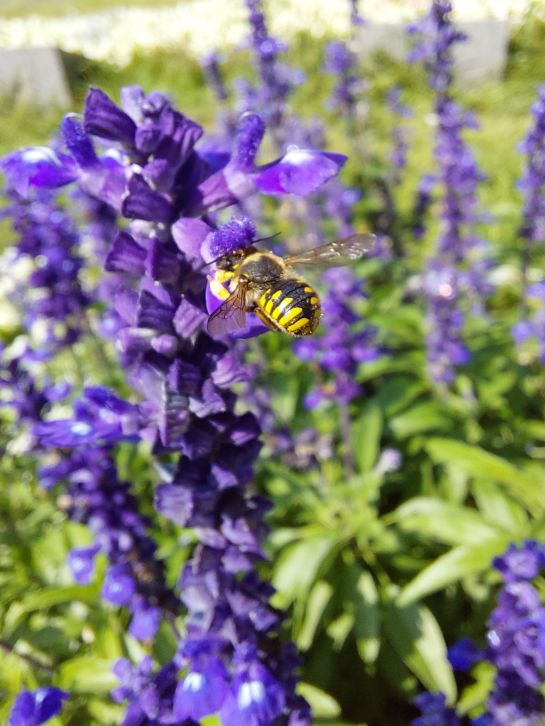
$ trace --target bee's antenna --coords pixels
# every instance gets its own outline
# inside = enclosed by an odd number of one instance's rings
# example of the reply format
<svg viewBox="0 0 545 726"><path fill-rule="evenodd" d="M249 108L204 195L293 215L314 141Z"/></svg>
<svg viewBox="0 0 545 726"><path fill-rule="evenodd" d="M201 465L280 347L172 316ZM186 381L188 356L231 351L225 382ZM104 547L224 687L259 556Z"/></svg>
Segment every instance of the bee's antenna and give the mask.
<svg viewBox="0 0 545 726"><path fill-rule="evenodd" d="M274 239L280 235L282 233L278 232L274 234L266 237L260 238L253 240L251 244L256 244L262 242L266 242L270 240Z"/></svg>
<svg viewBox="0 0 545 726"><path fill-rule="evenodd" d="M207 267L216 263L222 259L226 255L221 255L215 259L208 262L202 264L193 271L198 273ZM261 242L265 242L273 239L279 236L282 233L278 232L274 234L266 237L256 239L251 241L249 245L253 245Z"/></svg>

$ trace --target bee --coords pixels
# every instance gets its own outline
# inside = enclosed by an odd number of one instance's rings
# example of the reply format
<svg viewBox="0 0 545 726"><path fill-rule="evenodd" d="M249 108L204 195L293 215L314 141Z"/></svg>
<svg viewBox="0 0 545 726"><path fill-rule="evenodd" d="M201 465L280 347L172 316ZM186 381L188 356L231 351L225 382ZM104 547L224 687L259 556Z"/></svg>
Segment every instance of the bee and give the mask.
<svg viewBox="0 0 545 726"><path fill-rule="evenodd" d="M227 297L217 310L209 316L207 328L210 334L215 337L237 331L246 327L246 313L255 313L268 328L297 337L308 336L315 332L321 316L321 306L318 294L293 268L300 265L330 267L347 265L359 259L369 251L375 239L373 234L356 234L347 238L326 244L295 255L283 258L267 250L260 250L253 245L231 252L215 261L216 271L210 286L217 297ZM230 294L224 287L225 282L229 284Z"/></svg>

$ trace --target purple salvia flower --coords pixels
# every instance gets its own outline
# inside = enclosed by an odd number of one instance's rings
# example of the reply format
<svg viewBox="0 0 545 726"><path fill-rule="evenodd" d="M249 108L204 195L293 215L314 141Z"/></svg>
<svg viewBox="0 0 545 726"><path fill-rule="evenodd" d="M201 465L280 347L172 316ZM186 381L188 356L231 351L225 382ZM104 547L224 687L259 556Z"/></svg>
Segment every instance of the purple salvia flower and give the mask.
<svg viewBox="0 0 545 726"><path fill-rule="evenodd" d="M133 666L126 658L119 659L114 666L113 670L121 685L113 690L111 695L114 701L118 703L128 702L131 704L127 710L120 726L137 726L143 724L172 724L178 722L174 716L172 706L177 683L177 666L173 663L169 663L154 674L152 661L150 657L145 657L137 666Z"/></svg>
<svg viewBox="0 0 545 726"><path fill-rule="evenodd" d="M519 183L519 188L523 191L524 197L523 220L520 230L521 236L529 242L543 242L545 238L545 131L545 84L538 89L538 96L531 109L533 123L531 128L521 144L520 149L526 156L526 167L523 175Z"/></svg>
<svg viewBox="0 0 545 726"><path fill-rule="evenodd" d="M431 174L424 174L420 179L417 190L413 208L412 219L412 228L413 236L418 240L424 236L426 230L425 223L427 213L433 202L433 192L437 183L436 177Z"/></svg>
<svg viewBox="0 0 545 726"><path fill-rule="evenodd" d="M147 661L135 672L122 668L121 680L131 682L115 695L130 701L124 724L146 717L161 723L171 722L176 709L185 714L205 709L197 694L214 680L218 697L209 707L231 723L277 723L309 722L308 706L294 694L296 659L291 648L283 646L275 632L281 618L268 602L274 591L253 573L255 563L265 557L260 544L266 530L262 520L269 503L246 492L260 447L258 423L251 414L234 414L235 397L228 389L237 376L226 345L204 334L206 279L200 269L210 255L228 253L252 241L255 230L249 221L235 222L217 231L197 215L227 206L262 188L270 194L308 193L336 174L345 157L292 148L278 161L258 168L255 159L265 128L256 114L242 118L234 151L224 167L214 170L195 148L203 130L174 109L164 95L146 95L133 86L122 93L124 111L96 88L89 93L82 125L71 115L62 124L71 167L82 190L111 205L132 222L112 239L103 261L111 276L109 301L116 315L115 339L129 384L140 402L127 403L105 388L89 388L74 403L71 419L41 422L34 429L48 445L75 448L70 457L41 471L42 481L50 487L60 480L69 482L70 516L90 524L95 535L94 547L72 553L69 563L80 582L90 578L97 545L110 559L101 594L113 604L127 606L132 612L131 632L142 640L152 637L163 612L176 612L156 561L154 545L126 485L118 481L108 448L123 439L142 438L151 444L155 455L169 454L171 465L161 468L163 483L157 488L156 505L160 514L183 526L194 528L200 543L179 578L180 595L188 611L186 634L175 659L155 675ZM103 159L114 159L111 167L95 157L93 134L116 145L115 155L107 151ZM13 179L34 183L21 156L10 170ZM186 674L178 688L176 676L181 667ZM81 459L91 445L91 463ZM189 694L197 698L188 705Z"/></svg>
<svg viewBox="0 0 545 726"><path fill-rule="evenodd" d="M74 549L70 552L68 563L75 580L82 584L88 583L93 574L95 556L100 552L106 555L108 564L102 589L102 598L113 605L128 607L132 617L129 632L140 640L148 640L154 636L164 613L175 614L178 609L177 600L165 583L163 565L156 559L156 546L148 533L150 522L139 514L137 502L128 483L119 481L111 452L106 448L87 448L76 450L38 470L40 482L49 488L60 482L67 485L64 504L71 519L88 525L94 535L94 543L91 547Z"/></svg>
<svg viewBox="0 0 545 726"><path fill-rule="evenodd" d="M107 203L127 217L157 223L170 224L180 215L193 216L232 205L259 192L275 196L290 194L305 196L336 175L346 160L346 156L307 149L292 148L282 157L263 166L256 166L255 158L265 131L264 122L255 114L246 115L240 120L235 147L231 156L223 168L214 170L203 156L194 148L202 133L201 127L175 111L161 94L152 94L138 105L138 93L125 94L128 109L143 122L133 130L134 120L118 107L101 91L92 88L88 95L82 127L76 116L68 115L63 122L62 130L70 155L51 152L53 168L67 169L67 173L59 182L58 175L52 179L48 168L47 173L37 172L33 148L15 152L2 160L0 164L11 186L27 195L32 187L55 188L77 180L82 190ZM118 144L116 149L96 161L89 132ZM192 192L179 197L176 209L166 191L174 185ZM146 154L154 155L143 164ZM51 150L39 151L42 156Z"/></svg>
<svg viewBox="0 0 545 726"><path fill-rule="evenodd" d="M414 702L421 712L421 715L410 722L410 726L461 726L461 721L454 710L446 705L446 699L443 693L423 693L418 696Z"/></svg>
<svg viewBox="0 0 545 726"><path fill-rule="evenodd" d="M356 115L357 96L361 93L363 86L356 72L357 67L356 58L344 42L334 40L327 43L325 54L324 71L334 75L336 79L332 95L328 103L330 107L340 110L344 117L352 123Z"/></svg>
<svg viewBox="0 0 545 726"><path fill-rule="evenodd" d="M279 60L279 55L286 50L286 45L269 34L261 0L246 0L250 30L250 42L255 60L258 76L258 86L254 87L243 82L238 84L239 95L244 95L244 104L240 110L257 111L264 116L273 136L276 147L279 151L283 149L287 138L283 129L286 101L295 86L303 80L300 74L289 68Z"/></svg>
<svg viewBox="0 0 545 726"><path fill-rule="evenodd" d="M474 235L473 227L477 219L477 184L483 177L477 167L472 150L464 143L463 130L476 127L473 117L462 110L450 95L452 80L452 45L466 37L454 28L451 21L451 5L449 0L434 0L429 13L423 20L409 29L420 37L410 56L411 60L424 60L430 84L436 93L435 109L438 120L435 147L435 155L438 167L437 181L442 187L441 225L436 254L429 262L423 287L427 302L427 340L429 374L438 383L451 384L457 366L468 361L469 352L460 340L464 317L461 305L463 299L469 299L473 307L480 307L480 302L491 290L483 275L487 267L485 244ZM420 212L428 200L423 197Z"/></svg>
<svg viewBox="0 0 545 726"><path fill-rule="evenodd" d="M528 311L528 317L520 321L514 325L511 331L514 340L518 347L524 349L528 341L534 341L537 346L537 356L539 361L545 365L545 281L540 281L527 286L524 292L525 305Z"/></svg>
<svg viewBox="0 0 545 726"><path fill-rule="evenodd" d="M426 338L429 374L434 381L444 384L449 384L453 381L456 367L469 361L469 351L461 341L461 334L464 318L463 314L456 304L460 294L460 278L456 269L445 263L438 257L430 261L424 279L423 291L427 304L427 314L426 318L428 331Z"/></svg>
<svg viewBox="0 0 545 726"><path fill-rule="evenodd" d="M499 595L497 604L488 621L488 646L485 658L496 667L496 675L493 688L487 703L487 710L493 718L493 723L504 724L516 722L529 722L542 713L545 705L540 689L543 682L543 670L545 666L545 606L541 603L538 591L531 582L545 566L545 547L534 541L526 541L519 549L512 545L502 557L495 560L493 564L501 573L505 583Z"/></svg>
<svg viewBox="0 0 545 726"><path fill-rule="evenodd" d="M58 463L40 467L39 472L43 485L49 489L60 481L69 482L67 513L72 519L89 525L95 536L93 547L75 549L69 556L68 563L76 581L83 584L92 578L95 556L100 551L105 553L109 562L103 593L104 598L115 604L128 605L133 615L129 632L141 639L150 639L159 625L159 614L166 606L173 612L177 604L165 586L161 567L155 559L155 545L147 535L148 521L139 516L136 499L129 492L128 485L119 482L110 450L91 448L98 443L113 445L122 439L133 439L140 423L140 411L105 388L86 387L83 398L73 400L74 417L66 420L48 420L49 406L66 396L70 388L51 386L35 365L36 360L43 366L44 353L38 357L27 344L18 351L16 346L3 352L3 382L13 395L7 404L18 413L18 422L29 426L32 435L31 444L39 464L43 462L43 448L85 447L84 454L73 453L59 458ZM14 190L10 190L11 204L8 208L14 230L20 236L14 253L19 257L27 257L38 263L27 284L14 299L21 309L23 329L28 333L37 319L44 322L55 332L48 335L45 358L50 358L88 332L86 309L91 299L80 289L79 274L84 261L77 254L80 242L72 221L60 208L50 192L35 190L33 202L22 200ZM61 335L57 333L61 321L69 332ZM40 384L34 379L40 374Z"/></svg>
<svg viewBox="0 0 545 726"><path fill-rule="evenodd" d="M528 269L531 253L531 245L545 241L545 84L538 89L538 96L531 109L533 124L519 147L526 157L526 167L523 175L519 182L519 187L523 194L523 216L519 231L524 245L522 264L523 279L527 286L523 293L523 306L526 316L513 327L512 334L518 347L530 338L537 340L539 351L539 360L543 363L545 359L545 311L544 304L545 296L540 292L544 282L527 285Z"/></svg>
<svg viewBox="0 0 545 726"><path fill-rule="evenodd" d="M334 268L324 273L324 279L328 285L328 294L323 303L324 323L325 332L323 336L296 341L294 349L299 358L306 361L316 361L324 372L326 380L308 393L304 401L308 408L313 408L325 401L334 401L345 407L361 393L361 388L354 380L359 364L375 360L381 354L376 339L377 329L369 325L355 332L354 325L360 321L349 301L365 298L363 281L355 276L350 268Z"/></svg>
<svg viewBox="0 0 545 726"><path fill-rule="evenodd" d="M451 664L454 671L461 672L468 672L478 660L482 659L482 653L469 638L462 638L453 645L448 651L448 659Z"/></svg>
<svg viewBox="0 0 545 726"><path fill-rule="evenodd" d="M482 715L470 721L475 726L508 726L512 724L538 724L545 708L542 691L545 662L545 605L541 602L538 589L532 583L545 568L545 547L540 543L529 539L520 546L511 545L503 555L494 559L493 566L500 572L504 582L497 599L497 603L488 620L487 646L481 651L466 637L449 649L449 660L455 670L465 673L477 663L487 662L495 668L495 677ZM444 710L445 703L443 694L427 694L418 697L417 704L423 712L421 719L414 720L412 724L452 723ZM453 724L462 723L458 718Z"/></svg>
<svg viewBox="0 0 545 726"><path fill-rule="evenodd" d="M545 568L545 551L544 546L533 540L527 540L522 548L511 544L503 555L496 557L493 561L493 566L500 572L504 582L509 584L534 579L538 574L541 569Z"/></svg>
<svg viewBox="0 0 545 726"><path fill-rule="evenodd" d="M359 0L349 0L350 6L350 20L353 30L355 30L359 27L365 24L365 20L359 11Z"/></svg>
<svg viewBox="0 0 545 726"><path fill-rule="evenodd" d="M406 165L408 146L406 129L401 124L402 119L412 116L411 108L401 102L401 90L398 86L394 86L387 92L387 105L392 114L393 120L392 133L391 131L393 147L390 160L393 170L393 179L394 183L399 183L400 177L400 171L404 169Z"/></svg>
<svg viewBox="0 0 545 726"><path fill-rule="evenodd" d="M28 261L30 269L27 279L18 281L11 298L18 306L23 316L23 327L28 330L38 321L45 326L44 340L40 347L42 357L50 349L52 355L60 347L74 343L80 335L84 311L89 302L89 296L83 291L79 276L83 261L79 254L80 239L73 221L61 207L51 192L39 191L31 202L23 198L13 189L7 189L10 203L3 212L9 217L18 242L12 249L11 265L23 260Z"/></svg>
<svg viewBox="0 0 545 726"><path fill-rule="evenodd" d="M133 439L141 421L141 415L138 407L128 403L105 388L95 386L84 389L84 397L73 401L74 415L69 419L59 419L43 420L34 427L34 432L44 446L57 448L74 447L91 444L107 444L114 445L123 440Z"/></svg>
<svg viewBox="0 0 545 726"><path fill-rule="evenodd" d="M226 87L224 78L220 66L221 60L220 55L216 52L211 52L202 60L202 66L204 70L206 80L209 86L213 91L217 99L222 102L226 101L229 95Z"/></svg>
<svg viewBox="0 0 545 726"><path fill-rule="evenodd" d="M430 85L434 91L440 95L448 93L452 83L454 62L452 54L452 47L458 42L465 40L467 36L453 26L451 17L452 9L452 4L450 0L433 0L428 14L418 21L408 27L408 33L417 36L417 40L408 56L408 61L424 61Z"/></svg>
<svg viewBox="0 0 545 726"><path fill-rule="evenodd" d="M237 144L226 166L214 172L195 147L203 131L173 108L165 97L131 88L122 93L124 111L99 92L91 91L84 114L83 130L114 142L127 172L119 210L132 222L113 240L104 262L112 277L112 303L121 323L115 335L128 382L140 403L125 403L104 389L88 391L74 406L73 422L95 429L86 435L94 446L103 439L111 445L122 436L137 436L151 443L154 455L169 455L170 465L161 467L162 482L155 493L158 513L195 532L200 542L180 575L178 587L188 612L185 634L174 660L156 674L147 660L135 671L122 662L117 669L123 684L114 697L130 701L124 724L148 718L162 724L211 709L232 723L309 722L308 706L294 694L296 661L292 648L282 645L276 633L281 617L268 603L274 591L254 574L254 565L265 557L260 543L266 531L262 518L270 504L246 491L260 447L258 422L251 414L235 414L236 397L228 388L237 377L226 343L213 340L204 332L206 281L201 264L214 254L234 251L253 239L254 226L241 220L217 231L198 215L232 204L260 187L273 194L309 193L338 171L341 157L294 149L274 163L259 168L254 161L265 127L256 114L242 118ZM132 519L137 531L126 542L138 550L131 558L110 538L111 526L100 528L98 544L117 553L106 575L103 595L132 609L139 636L156 626L157 620L132 564L154 559L150 545L147 559L139 549L147 540L139 520ZM104 461L104 471L82 481L75 472L77 492L91 485L98 507L105 505L100 494L103 481L115 475ZM72 156L78 158L78 143L87 148L89 139L82 132L71 146ZM115 483L119 494L118 508L130 510L122 484ZM213 681L215 702L203 703ZM88 515L85 496L80 499L84 518ZM61 437L68 423L56 424ZM177 685L177 672L182 669L182 685ZM80 569L87 573L86 552ZM134 614L137 601L144 613ZM45 477L49 481L56 476L50 470Z"/></svg>

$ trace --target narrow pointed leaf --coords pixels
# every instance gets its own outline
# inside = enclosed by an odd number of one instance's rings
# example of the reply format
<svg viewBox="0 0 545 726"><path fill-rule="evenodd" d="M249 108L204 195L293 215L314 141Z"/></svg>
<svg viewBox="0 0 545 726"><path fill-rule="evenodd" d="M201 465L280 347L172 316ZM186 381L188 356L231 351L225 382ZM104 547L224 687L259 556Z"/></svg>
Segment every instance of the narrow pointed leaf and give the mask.
<svg viewBox="0 0 545 726"><path fill-rule="evenodd" d="M511 539L509 535L504 534L491 537L481 542L456 547L437 559L430 565L419 573L415 578L404 587L398 599L398 605L406 605L424 597L479 571L488 569L493 558L503 552Z"/></svg>
<svg viewBox="0 0 545 726"><path fill-rule="evenodd" d="M433 614L425 607L414 605L404 607L391 603L385 607L383 621L385 635L404 663L430 692L441 691L445 693L449 702L454 702L456 695L456 686L451 667L447 659L447 650L441 630Z"/></svg>

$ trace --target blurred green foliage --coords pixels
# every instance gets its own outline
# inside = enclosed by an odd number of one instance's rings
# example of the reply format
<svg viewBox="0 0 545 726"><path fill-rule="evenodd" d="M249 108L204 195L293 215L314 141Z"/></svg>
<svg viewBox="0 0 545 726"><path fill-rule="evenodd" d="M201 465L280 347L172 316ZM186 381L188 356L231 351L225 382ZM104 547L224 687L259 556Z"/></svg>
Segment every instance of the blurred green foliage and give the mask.
<svg viewBox="0 0 545 726"><path fill-rule="evenodd" d="M508 330L519 314L517 277L492 298L490 313L492 321L473 319L468 330L473 356L450 390L436 390L427 378L423 345L424 320L421 306L405 297L402 283L418 270L433 241L433 227L423 244L407 244L403 270L371 261L360 264L371 295L358 303L362 318L379 326L382 344L396 352L361 366L357 378L365 387L365 398L350 409L351 436L342 438L341 411L307 412L301 402L318 371L294 358L290 341L279 335L263 336L252 353L270 361L260 384L270 391L277 416L295 431L310 426L334 438L335 455L309 471L297 471L266 455L260 461L256 484L272 499L269 573L278 591L275 602L293 615L286 627L304 654L304 692L314 706L317 723L402 724L411 717L410 701L420 686L456 697L456 684L446 657L446 646L465 634L482 643L483 626L492 603L496 581L489 562L512 541L545 537L545 492L543 399L545 375L534 359L517 357ZM114 681L109 668L120 654L138 659L148 650L126 635L127 614L100 603L101 571L87 588L71 584L65 563L69 549L89 543L86 528L65 521L61 494L41 491L27 462L16 455L17 441L8 442L10 425L2 433L5 455L0 463L0 647L1 722L5 722L13 696L22 688L52 682L74 693L56 724L117 724L121 710L105 698ZM481 232L493 245L496 259L516 270L521 199L515 185L524 161L515 148L529 126L528 110L538 82L545 80L545 29L541 20L531 16L512 37L506 80L457 90L460 101L476 112L482 128L468 135L485 175L481 202L492 221L483 222ZM432 169L430 95L420 71L380 54L364 68L369 105L366 138L379 165L389 150L390 117L384 105L384 95L394 82L404 88L404 98L413 108L408 169L396 196L400 228L408 230L415 188L421 174ZM74 92L80 109L87 84L98 85L116 97L122 84L139 83L146 89L169 90L184 112L210 127L217 108L196 61L182 55L156 53L119 70L99 63L79 64ZM291 101L300 115L325 114L332 150L350 151L348 135L333 111L321 111L330 86L311 72L323 59L323 45L303 35L290 51L292 62L308 71L308 78ZM0 109L0 152L46 141L55 130L59 117L5 104ZM190 545L189 534L167 525L150 511L172 585ZM145 450L121 449L118 454L123 476L134 480L148 503L153 480ZM483 668L476 685L464 691L461 702L468 713L476 713L491 674ZM378 462L385 447L400 451L403 463L398 472L383 472ZM175 639L165 628L150 651L162 663L171 653ZM227 76L248 73L247 56L241 52L226 60ZM97 372L86 341L80 363L84 376L93 379ZM357 184L361 170L354 158L346 166L344 181ZM373 200L364 199L358 207L362 227ZM277 229L289 235L289 225L279 217ZM4 245L10 234L3 228Z"/></svg>

